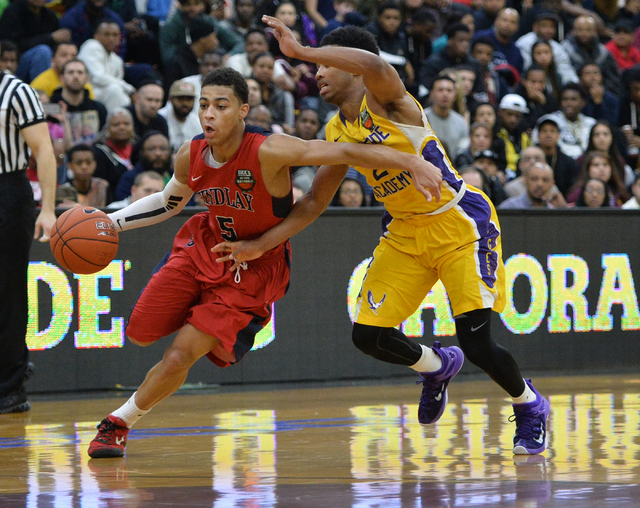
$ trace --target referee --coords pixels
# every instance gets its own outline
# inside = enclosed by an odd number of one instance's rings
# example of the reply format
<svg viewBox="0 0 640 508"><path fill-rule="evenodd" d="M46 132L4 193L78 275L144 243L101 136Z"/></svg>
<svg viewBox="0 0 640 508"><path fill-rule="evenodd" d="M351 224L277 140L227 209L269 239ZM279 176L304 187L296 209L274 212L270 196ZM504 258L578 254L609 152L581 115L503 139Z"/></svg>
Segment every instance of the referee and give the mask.
<svg viewBox="0 0 640 508"><path fill-rule="evenodd" d="M55 211L56 162L44 112L37 93L28 85L11 75L0 71L0 414L29 411L30 407L23 384L28 375L28 350L25 341L28 317L27 276L31 243L34 238L44 242L49 241L50 230L56 218ZM25 174L31 153L37 164L37 172L42 194L41 209L36 219L33 191Z"/></svg>

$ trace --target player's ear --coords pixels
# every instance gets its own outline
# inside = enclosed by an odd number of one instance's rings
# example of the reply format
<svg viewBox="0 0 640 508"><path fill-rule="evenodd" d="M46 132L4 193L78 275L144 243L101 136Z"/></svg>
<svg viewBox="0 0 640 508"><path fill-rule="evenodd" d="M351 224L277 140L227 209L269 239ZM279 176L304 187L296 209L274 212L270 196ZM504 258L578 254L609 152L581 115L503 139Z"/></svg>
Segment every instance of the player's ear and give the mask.
<svg viewBox="0 0 640 508"><path fill-rule="evenodd" d="M250 108L249 104L246 103L242 105L240 109L240 119L243 120L244 120L248 113Z"/></svg>

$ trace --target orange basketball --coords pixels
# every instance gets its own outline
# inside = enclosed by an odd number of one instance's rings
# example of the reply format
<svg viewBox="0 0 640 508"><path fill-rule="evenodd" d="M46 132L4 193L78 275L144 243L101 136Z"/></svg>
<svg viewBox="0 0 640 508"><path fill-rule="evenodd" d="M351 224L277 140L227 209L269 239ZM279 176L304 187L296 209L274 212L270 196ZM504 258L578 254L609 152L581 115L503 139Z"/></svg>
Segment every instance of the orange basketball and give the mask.
<svg viewBox="0 0 640 508"><path fill-rule="evenodd" d="M50 238L50 247L57 262L64 268L78 274L88 274L95 273L105 268L114 258L118 250L119 238L117 229L107 214L95 208L89 207L75 206L62 214L52 226Z"/></svg>

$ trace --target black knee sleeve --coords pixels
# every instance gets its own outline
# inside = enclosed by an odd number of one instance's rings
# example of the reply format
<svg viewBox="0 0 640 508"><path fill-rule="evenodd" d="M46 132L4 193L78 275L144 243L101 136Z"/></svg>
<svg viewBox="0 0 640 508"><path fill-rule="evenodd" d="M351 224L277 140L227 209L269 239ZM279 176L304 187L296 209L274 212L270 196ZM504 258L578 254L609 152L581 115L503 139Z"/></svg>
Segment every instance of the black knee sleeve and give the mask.
<svg viewBox="0 0 640 508"><path fill-rule="evenodd" d="M364 325L356 323L353 328L352 337L353 342L356 347L366 354L384 362L401 365L409 366L418 362L422 355L422 349L420 345L410 340L401 332L394 328L387 328Z"/></svg>
<svg viewBox="0 0 640 508"><path fill-rule="evenodd" d="M491 323L492 309L478 309L455 318L456 330L461 349L469 361L483 370L511 396L516 397L523 393L525 386L517 364L508 350L495 342L491 336Z"/></svg>

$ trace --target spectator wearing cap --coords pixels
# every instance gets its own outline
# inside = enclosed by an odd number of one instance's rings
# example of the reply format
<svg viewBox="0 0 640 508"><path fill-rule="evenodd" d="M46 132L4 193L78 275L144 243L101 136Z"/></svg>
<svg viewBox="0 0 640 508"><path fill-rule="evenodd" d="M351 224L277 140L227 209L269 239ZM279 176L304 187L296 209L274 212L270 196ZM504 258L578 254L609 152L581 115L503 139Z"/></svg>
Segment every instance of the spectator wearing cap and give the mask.
<svg viewBox="0 0 640 508"><path fill-rule="evenodd" d="M615 94L621 93L621 85L620 72L617 64L611 53L607 49L599 40L595 18L588 16L579 16L575 21L570 35L561 43L569 55L571 63L576 72L586 63L595 63L601 68L604 79L605 88Z"/></svg>
<svg viewBox="0 0 640 508"><path fill-rule="evenodd" d="M164 74L166 82L170 84L182 78L199 73L199 62L206 52L216 50L218 45L218 41L214 27L203 19L197 18L191 21L189 28L191 39L189 44L184 44L177 49L170 63L166 69Z"/></svg>
<svg viewBox="0 0 640 508"><path fill-rule="evenodd" d="M177 49L185 45L190 45L193 41L193 37L191 23L196 19L209 24L214 28L220 47L227 53L234 54L243 52L244 42L240 36L216 21L214 18L205 14L207 6L204 0L179 0L176 11L160 28L159 42L163 65L166 69L170 65Z"/></svg>
<svg viewBox="0 0 640 508"><path fill-rule="evenodd" d="M640 50L632 46L634 29L632 22L625 20L620 20L615 23L613 37L605 46L607 50L611 53L617 64L621 72L632 67L640 62Z"/></svg>
<svg viewBox="0 0 640 508"><path fill-rule="evenodd" d="M590 131L595 124L596 120L581 113L586 103L587 95L583 88L578 84L570 83L561 89L560 98L560 110L540 118L539 122L546 118L553 118L556 122L560 130L560 137L558 143L561 150L575 160L582 155L588 146ZM536 127L532 134L532 139L535 145L538 143L538 131Z"/></svg>
<svg viewBox="0 0 640 508"><path fill-rule="evenodd" d="M489 196L494 206L497 206L508 198L506 194L498 173L498 162L499 158L497 154L491 150L487 149L476 152L474 156L473 166L482 170L486 176L489 183L490 192Z"/></svg>
<svg viewBox="0 0 640 508"><path fill-rule="evenodd" d="M455 160L458 155L466 149L469 143L469 127L464 117L452 109L456 96L456 82L450 77L445 75L437 77L430 92L429 97L431 101L431 106L425 110L430 126L435 134L445 146L448 155L451 160Z"/></svg>
<svg viewBox="0 0 640 508"><path fill-rule="evenodd" d="M115 21L103 21L98 26L92 38L85 41L80 48L78 54L78 59L84 62L90 77L96 99L104 105L108 111L121 107L128 106L131 102L130 96L135 92L135 88L124 80L124 61L116 52L120 39L121 32L120 27Z"/></svg>
<svg viewBox="0 0 640 508"><path fill-rule="evenodd" d="M431 55L423 64L420 69L418 76L418 81L421 86L426 88L426 92L430 92L436 78L444 69L456 67L461 64L469 64L474 70L477 76L483 73L478 62L469 55L469 49L471 37L471 32L468 26L462 23L456 23L447 30L447 45L439 52ZM477 86L474 84L474 91L480 91L482 84L481 80L476 80Z"/></svg>
<svg viewBox="0 0 640 508"><path fill-rule="evenodd" d="M575 70L572 65L568 54L564 47L554 39L556 37L558 24L560 23L560 17L555 13L551 11L540 11L536 17L534 22L532 31L520 37L515 43L520 50L523 58L525 69L529 68L532 63L531 55L533 45L538 41L544 41L550 43L557 72L561 79L563 84L570 82L578 82L578 77Z"/></svg>
<svg viewBox="0 0 640 508"><path fill-rule="evenodd" d="M503 202L498 208L503 209L556 208L564 208L567 206L564 198L560 192L555 188L553 172L552 168L546 163L534 163L523 175L526 188L526 192L515 197L510 198Z"/></svg>
<svg viewBox="0 0 640 508"><path fill-rule="evenodd" d="M544 153L546 163L553 169L555 183L562 194L566 196L568 192L577 180L579 173L579 169L574 159L564 153L561 149L558 144L560 137L560 127L557 120L553 116L549 115L540 119L536 127L538 135L538 142L537 144Z"/></svg>
<svg viewBox="0 0 640 508"><path fill-rule="evenodd" d="M196 96L196 90L194 84L179 80L171 85L169 93L169 99L167 103L163 108L159 110L159 114L164 117L168 124L170 145L173 153L176 153L183 143L191 139L202 132L202 129L197 112L194 108Z"/></svg>
<svg viewBox="0 0 640 508"><path fill-rule="evenodd" d="M487 37L493 42L495 50L494 59L494 64L507 63L516 69L520 75L524 69L524 61L520 49L516 46L514 37L518 30L519 26L519 14L514 8L504 8L498 14L495 20L493 28L477 32L473 38Z"/></svg>
<svg viewBox="0 0 640 508"><path fill-rule="evenodd" d="M498 111L499 129L496 136L504 140L507 163L507 179L509 180L515 177L520 152L532 144L531 139L524 129L523 122L524 114L530 113L525 100L522 96L515 94L507 94L501 100Z"/></svg>
<svg viewBox="0 0 640 508"><path fill-rule="evenodd" d="M169 135L168 126L166 120L161 116L158 113L163 104L164 90L161 81L155 80L150 80L141 84L135 97L134 103L127 107L133 117L135 134L141 139L147 131L157 131L168 137Z"/></svg>

